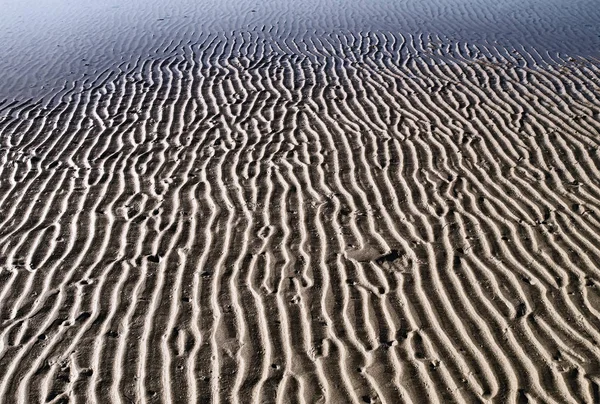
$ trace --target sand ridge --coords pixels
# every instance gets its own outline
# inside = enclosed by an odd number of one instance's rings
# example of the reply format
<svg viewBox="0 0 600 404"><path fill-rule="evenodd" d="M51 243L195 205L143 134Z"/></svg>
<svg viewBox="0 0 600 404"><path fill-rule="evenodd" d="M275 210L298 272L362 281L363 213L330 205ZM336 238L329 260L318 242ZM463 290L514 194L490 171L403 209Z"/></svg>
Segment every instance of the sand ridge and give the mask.
<svg viewBox="0 0 600 404"><path fill-rule="evenodd" d="M599 397L600 280L598 155L600 67L595 60L570 59L523 49L449 42L431 36L370 32L306 36L299 40L269 40L269 31L206 35L199 43L181 44L182 52L159 58L141 58L133 65L67 83L42 100L4 101L0 106L0 392L3 402L334 402L525 402L595 402Z"/></svg>

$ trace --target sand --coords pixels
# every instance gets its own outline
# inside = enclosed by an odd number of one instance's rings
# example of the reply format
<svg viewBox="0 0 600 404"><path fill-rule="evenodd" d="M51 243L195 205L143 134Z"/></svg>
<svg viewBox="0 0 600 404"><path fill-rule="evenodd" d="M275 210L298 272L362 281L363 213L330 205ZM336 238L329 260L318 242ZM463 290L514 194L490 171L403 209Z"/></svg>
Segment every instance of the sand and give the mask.
<svg viewBox="0 0 600 404"><path fill-rule="evenodd" d="M499 402L590 403L600 401L600 169L600 62L592 57L546 52L531 45L516 47L482 41L469 43L434 35L377 31L312 32L282 39L276 29L199 34L194 41L176 43L166 52L70 79L28 98L7 83L14 96L0 100L0 398L1 402L400 403Z"/></svg>

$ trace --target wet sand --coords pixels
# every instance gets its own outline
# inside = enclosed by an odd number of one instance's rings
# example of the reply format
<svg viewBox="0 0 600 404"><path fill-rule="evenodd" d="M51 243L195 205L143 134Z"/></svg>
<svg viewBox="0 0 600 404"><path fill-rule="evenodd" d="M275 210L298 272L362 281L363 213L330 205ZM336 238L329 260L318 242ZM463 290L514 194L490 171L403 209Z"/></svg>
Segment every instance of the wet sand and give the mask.
<svg viewBox="0 0 600 404"><path fill-rule="evenodd" d="M21 71L13 83L4 82L0 104L0 402L196 402L245 403L598 402L600 398L600 218L600 136L600 62L590 53L549 51L540 44L478 39L470 42L432 33L338 29L308 31L260 25L239 31L194 30L194 39L130 37L155 47L104 67L99 61L65 76ZM274 7L271 20L295 22L282 10Z"/></svg>

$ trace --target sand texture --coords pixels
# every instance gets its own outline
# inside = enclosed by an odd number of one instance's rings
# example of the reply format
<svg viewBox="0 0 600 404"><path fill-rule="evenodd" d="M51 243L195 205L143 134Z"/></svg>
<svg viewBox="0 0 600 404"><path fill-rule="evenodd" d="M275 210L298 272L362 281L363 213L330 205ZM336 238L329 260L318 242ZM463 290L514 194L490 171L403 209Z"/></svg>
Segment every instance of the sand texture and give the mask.
<svg viewBox="0 0 600 404"><path fill-rule="evenodd" d="M412 402L591 403L600 401L600 63L596 60L553 56L530 47L510 48L490 43L476 45L429 36L364 31L279 38L270 29L206 35L168 55L140 57L132 63L65 82L38 99L0 100L0 401L7 403L67 402L88 403L397 403Z"/></svg>

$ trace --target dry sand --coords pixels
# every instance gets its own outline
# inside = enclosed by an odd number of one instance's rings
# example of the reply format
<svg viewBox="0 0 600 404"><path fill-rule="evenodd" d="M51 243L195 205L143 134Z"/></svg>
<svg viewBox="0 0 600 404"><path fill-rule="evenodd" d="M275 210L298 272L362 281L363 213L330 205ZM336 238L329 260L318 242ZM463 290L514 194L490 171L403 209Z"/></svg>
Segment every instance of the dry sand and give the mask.
<svg viewBox="0 0 600 404"><path fill-rule="evenodd" d="M600 401L600 71L600 63L592 59L556 57L533 49L447 41L438 37L379 32L313 34L280 40L266 29L206 35L169 56L142 57L126 68L98 72L47 90L43 98L0 101L0 402L123 402L316 403L487 402L591 403Z"/></svg>

